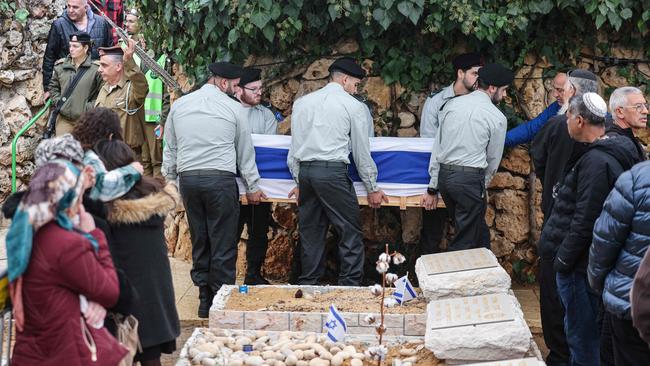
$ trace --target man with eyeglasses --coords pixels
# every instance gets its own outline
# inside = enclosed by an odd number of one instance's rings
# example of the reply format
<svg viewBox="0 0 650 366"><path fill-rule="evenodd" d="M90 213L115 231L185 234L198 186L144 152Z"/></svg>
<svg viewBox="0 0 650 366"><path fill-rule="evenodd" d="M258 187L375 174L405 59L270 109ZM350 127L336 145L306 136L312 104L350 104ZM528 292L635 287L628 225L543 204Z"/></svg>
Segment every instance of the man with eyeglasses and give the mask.
<svg viewBox="0 0 650 366"><path fill-rule="evenodd" d="M240 238L245 223L247 227L248 237L246 248L246 254L247 268L244 283L251 285L270 284L262 275L261 271L268 246L268 233L271 211L271 203L263 202L258 205L240 205L240 209L238 229L238 238ZM261 104L261 98L264 91L261 75L261 70L256 68L245 68L239 82L239 90L237 96L246 110L250 133L272 135L277 134L278 123L274 114L270 109Z"/></svg>
<svg viewBox="0 0 650 366"><path fill-rule="evenodd" d="M260 179L255 160L255 153L245 109L235 96L242 73L242 67L228 62L215 62L208 66L211 75L206 84L196 91L182 97L173 104L165 125L162 173L167 180L174 182L179 177L179 188L187 215L192 243L192 264L191 277L195 285L199 287L199 300L198 317L207 318L213 297L223 284L235 284L238 236L237 231L239 212L239 193L235 175L239 172L245 187L248 204L257 204L267 197L258 185Z"/></svg>
<svg viewBox="0 0 650 366"><path fill-rule="evenodd" d="M588 144L571 139L567 129L567 120L566 111L568 107L570 98L589 92L599 92L599 85L597 76L588 70L580 69L575 69L567 73L567 80L563 88L563 105L558 115L550 119L535 137L531 146L530 153L534 163L536 175L542 181L542 199L541 206L544 216L544 226L550 215L553 203L553 189L563 178L566 173L586 151ZM545 343L550 352L546 360L548 365L564 365L569 364L569 351L564 330L564 309L557 293L556 278L556 273L553 267L556 247L546 247L542 241L538 244L539 266L538 278L540 286L540 311Z"/></svg>

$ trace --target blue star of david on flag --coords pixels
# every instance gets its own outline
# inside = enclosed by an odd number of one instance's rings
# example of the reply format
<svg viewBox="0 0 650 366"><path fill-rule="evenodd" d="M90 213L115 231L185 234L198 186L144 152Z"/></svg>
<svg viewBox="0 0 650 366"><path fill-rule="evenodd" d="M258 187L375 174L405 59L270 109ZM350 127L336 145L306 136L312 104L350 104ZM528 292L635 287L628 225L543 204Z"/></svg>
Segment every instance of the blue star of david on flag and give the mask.
<svg viewBox="0 0 650 366"><path fill-rule="evenodd" d="M412 285L408 279L406 275L397 280L395 284L396 289L393 294L393 296L399 305L417 297L417 295Z"/></svg>
<svg viewBox="0 0 650 366"><path fill-rule="evenodd" d="M325 323L326 332L328 337L331 341L336 342L343 340L345 338L347 331L347 327L344 319L339 313L334 305L330 305L329 312L327 320Z"/></svg>

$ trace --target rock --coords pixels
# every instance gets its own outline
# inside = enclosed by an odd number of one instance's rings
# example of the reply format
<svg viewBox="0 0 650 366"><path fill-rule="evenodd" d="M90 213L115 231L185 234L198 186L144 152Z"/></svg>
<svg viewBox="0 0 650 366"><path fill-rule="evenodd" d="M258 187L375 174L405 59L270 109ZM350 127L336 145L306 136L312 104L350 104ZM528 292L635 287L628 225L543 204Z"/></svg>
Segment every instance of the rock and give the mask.
<svg viewBox="0 0 650 366"><path fill-rule="evenodd" d="M5 123L10 127L11 133L15 135L29 120L33 116L25 97L21 95L16 95L6 102L2 112ZM32 136L34 133L28 133L34 130L28 130L27 136Z"/></svg>
<svg viewBox="0 0 650 366"><path fill-rule="evenodd" d="M511 283L510 275L499 265L496 257L490 250L483 248L467 250L421 256L416 260L415 270L421 290L426 298L430 300L498 293L504 293L509 290ZM441 263L453 263L467 264L462 271L435 274L431 274L425 263L430 261ZM490 268L472 269L470 268L494 266ZM455 266L450 265L450 272Z"/></svg>
<svg viewBox="0 0 650 366"><path fill-rule="evenodd" d="M414 126L409 128L399 128L397 131L397 136L400 137L416 137L418 133Z"/></svg>
<svg viewBox="0 0 650 366"><path fill-rule="evenodd" d="M502 232L506 240L516 243L521 243L528 240L529 228L528 217L518 215L508 212L503 212L496 215L495 224L496 228Z"/></svg>
<svg viewBox="0 0 650 366"><path fill-rule="evenodd" d="M400 112L398 113L398 117L400 120L400 128L406 128L414 126L416 119L414 115L412 113L408 112Z"/></svg>
<svg viewBox="0 0 650 366"><path fill-rule="evenodd" d="M485 220L488 226L489 227L491 227L493 225L496 214L494 208L490 205L488 205L486 211Z"/></svg>
<svg viewBox="0 0 650 366"><path fill-rule="evenodd" d="M294 253L294 243L287 232L280 230L277 235L270 240L263 268L263 273L267 278L275 280L280 280L284 281L288 280L288 274L287 265L290 268Z"/></svg>
<svg viewBox="0 0 650 366"><path fill-rule="evenodd" d="M504 317L513 320L476 325L465 325L442 328L447 324L462 324L441 320L446 315L441 315L440 307L446 308L450 300L432 301L427 307L427 324L425 338L425 345L427 349L431 350L438 359L444 359L449 363L458 360L468 361L477 360L486 361L519 358L525 355L529 348L532 336L516 300L512 295L500 294L496 298L497 302L492 302L493 297L489 297L486 304L480 297L474 302L473 298L456 299L448 306L453 309L454 304L458 304L462 310L464 300L471 304L483 304L481 314L488 313L493 314L504 313L513 315ZM449 314L447 318L458 319ZM489 310L484 309L489 305Z"/></svg>
<svg viewBox="0 0 650 366"><path fill-rule="evenodd" d="M422 210L419 208L408 208L405 210L400 210L401 225L402 233L402 239L404 243L418 243L420 239L420 235L422 216Z"/></svg>
<svg viewBox="0 0 650 366"><path fill-rule="evenodd" d="M15 79L15 75L13 71L9 70L1 70L0 73L0 83L7 85L7 86L12 84L13 83Z"/></svg>
<svg viewBox="0 0 650 366"><path fill-rule="evenodd" d="M15 77L15 81L22 81L30 79L34 77L36 73L36 70L31 69L29 70L18 70L14 72Z"/></svg>
<svg viewBox="0 0 650 366"><path fill-rule="evenodd" d="M512 252L516 245L502 236L495 233L495 237L491 241L491 249L496 257L502 257L509 256Z"/></svg>
<svg viewBox="0 0 650 366"><path fill-rule="evenodd" d="M350 360L350 366L363 366L363 361L359 359L355 358L354 358Z"/></svg>
<svg viewBox="0 0 650 366"><path fill-rule="evenodd" d="M13 47L19 46L22 43L23 39L23 35L20 31L12 30L8 32L7 37L8 44Z"/></svg>
<svg viewBox="0 0 650 366"><path fill-rule="evenodd" d="M410 348L402 348L401 350L400 348L399 354L402 356L412 356L416 354L417 353L416 349Z"/></svg>
<svg viewBox="0 0 650 366"><path fill-rule="evenodd" d="M505 155L501 162L500 166L512 172L523 175L527 176L530 172L530 157L527 151L521 148L515 148Z"/></svg>
<svg viewBox="0 0 650 366"><path fill-rule="evenodd" d="M167 219L166 221L164 233L165 238L168 251L169 255L173 255L175 250L177 241L178 239L179 227L178 225L182 215L177 215L173 218L174 213L173 213L169 215L168 214L168 218L172 217L171 224L167 224Z"/></svg>
<svg viewBox="0 0 650 366"><path fill-rule="evenodd" d="M304 80L317 80L327 78L329 75L328 67L336 60L332 58L333 59L320 59L316 61L309 65L309 66L305 72L302 76Z"/></svg>
<svg viewBox="0 0 650 366"><path fill-rule="evenodd" d="M187 261L191 261L191 251L192 247L190 235L189 231L189 227L186 216L184 214L182 218L179 222L178 240L174 252L174 257Z"/></svg>
<svg viewBox="0 0 650 366"><path fill-rule="evenodd" d="M264 364L264 360L262 357L258 356L249 356L244 359L244 365L249 366L261 366Z"/></svg>
<svg viewBox="0 0 650 366"><path fill-rule="evenodd" d="M523 190L526 185L526 181L522 178L518 176L514 176L508 172L497 172L493 177L488 188L493 189L503 189L507 188L519 190Z"/></svg>
<svg viewBox="0 0 650 366"><path fill-rule="evenodd" d="M272 105L276 108L283 111L288 110L291 108L293 102L294 96L297 90L293 90L289 83L280 83L272 86L270 92L270 100ZM295 84L298 82L292 79L291 81Z"/></svg>
<svg viewBox="0 0 650 366"><path fill-rule="evenodd" d="M278 134L281 135L290 135L291 133L291 116L286 116L283 121L278 123Z"/></svg>
<svg viewBox="0 0 650 366"><path fill-rule="evenodd" d="M337 54L344 55L354 53L358 51L359 49L359 45L356 40L352 39L345 39L340 41L335 45L334 45L332 54Z"/></svg>
<svg viewBox="0 0 650 366"><path fill-rule="evenodd" d="M330 364L331 363L327 360L326 360L319 358L314 358L310 360L308 364L310 366L329 366Z"/></svg>
<svg viewBox="0 0 650 366"><path fill-rule="evenodd" d="M323 87L327 84L327 80L310 80L306 81L303 81L300 85L295 95L294 100L300 97L319 89Z"/></svg>
<svg viewBox="0 0 650 366"><path fill-rule="evenodd" d="M386 111L390 107L391 99L391 94L390 87L386 85L381 77L368 77L365 82L362 90L368 97L368 99L377 105L377 113L380 114Z"/></svg>
<svg viewBox="0 0 650 366"><path fill-rule="evenodd" d="M629 84L628 80L624 77L618 74L618 67L608 67L604 72L600 74L602 82L606 85L612 87L616 88L626 86L630 85Z"/></svg>
<svg viewBox="0 0 650 366"><path fill-rule="evenodd" d="M44 4L41 4L37 5L32 5L29 10L30 12L31 17L34 18L38 19L42 18L46 15L47 11L47 6ZM29 31L33 32L31 29Z"/></svg>
<svg viewBox="0 0 650 366"><path fill-rule="evenodd" d="M290 355L286 357L285 362L287 366L294 366L297 364L298 360L296 356L294 355Z"/></svg>
<svg viewBox="0 0 650 366"><path fill-rule="evenodd" d="M496 210L503 211L522 216L528 216L528 196L527 192L507 189L492 195L493 200Z"/></svg>
<svg viewBox="0 0 650 366"><path fill-rule="evenodd" d="M295 204L284 204L280 203L275 206L273 211L272 216L275 221L281 227L288 230L291 229L296 228L297 222L297 210Z"/></svg>

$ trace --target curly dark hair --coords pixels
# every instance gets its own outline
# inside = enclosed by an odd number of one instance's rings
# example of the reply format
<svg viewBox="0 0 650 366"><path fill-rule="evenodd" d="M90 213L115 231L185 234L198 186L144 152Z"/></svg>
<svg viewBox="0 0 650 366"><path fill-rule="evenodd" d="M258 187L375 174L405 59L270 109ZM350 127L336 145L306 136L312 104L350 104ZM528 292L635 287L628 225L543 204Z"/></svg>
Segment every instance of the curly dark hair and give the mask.
<svg viewBox="0 0 650 366"><path fill-rule="evenodd" d="M110 109L101 107L97 107L87 111L81 116L72 132L73 137L80 142L84 150L89 150L100 140L109 138L122 140L122 131L118 115Z"/></svg>

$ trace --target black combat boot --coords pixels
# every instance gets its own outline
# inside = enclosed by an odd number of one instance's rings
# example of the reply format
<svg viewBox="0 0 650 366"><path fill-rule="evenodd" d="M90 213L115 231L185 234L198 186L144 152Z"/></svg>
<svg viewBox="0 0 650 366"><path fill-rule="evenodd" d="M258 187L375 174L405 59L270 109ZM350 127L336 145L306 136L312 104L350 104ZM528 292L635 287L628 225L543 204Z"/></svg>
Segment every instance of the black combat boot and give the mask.
<svg viewBox="0 0 650 366"><path fill-rule="evenodd" d="M212 304L214 294L209 286L199 286L199 298L200 302L198 310L198 318L209 318L209 310Z"/></svg>

